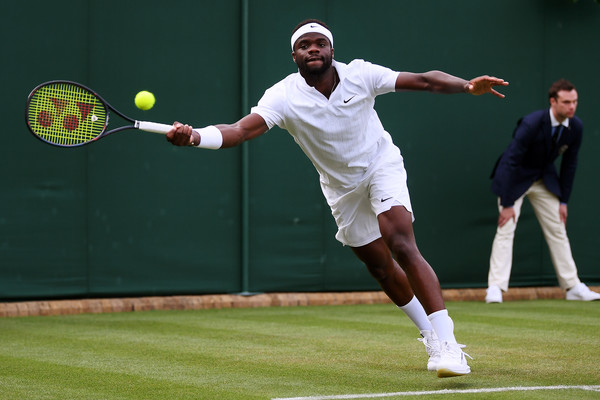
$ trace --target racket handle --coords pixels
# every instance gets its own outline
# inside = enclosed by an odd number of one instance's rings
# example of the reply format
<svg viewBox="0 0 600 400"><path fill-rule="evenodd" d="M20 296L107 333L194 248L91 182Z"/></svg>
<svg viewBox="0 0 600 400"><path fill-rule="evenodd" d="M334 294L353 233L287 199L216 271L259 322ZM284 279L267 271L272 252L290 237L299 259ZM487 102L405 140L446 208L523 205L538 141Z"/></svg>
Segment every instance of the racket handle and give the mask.
<svg viewBox="0 0 600 400"><path fill-rule="evenodd" d="M174 127L171 125L164 124L145 121L135 121L135 127L141 130L154 133L165 134Z"/></svg>

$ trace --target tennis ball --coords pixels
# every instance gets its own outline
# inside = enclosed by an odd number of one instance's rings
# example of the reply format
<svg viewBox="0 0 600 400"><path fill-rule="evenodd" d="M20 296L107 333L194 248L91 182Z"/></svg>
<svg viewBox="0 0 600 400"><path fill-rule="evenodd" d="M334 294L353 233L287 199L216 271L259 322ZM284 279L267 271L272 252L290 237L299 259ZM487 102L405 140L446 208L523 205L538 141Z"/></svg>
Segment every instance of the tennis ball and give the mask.
<svg viewBox="0 0 600 400"><path fill-rule="evenodd" d="M143 110L147 110L151 109L154 105L155 101L155 97L154 96L151 92L145 91L140 91L135 97L135 104L139 109Z"/></svg>

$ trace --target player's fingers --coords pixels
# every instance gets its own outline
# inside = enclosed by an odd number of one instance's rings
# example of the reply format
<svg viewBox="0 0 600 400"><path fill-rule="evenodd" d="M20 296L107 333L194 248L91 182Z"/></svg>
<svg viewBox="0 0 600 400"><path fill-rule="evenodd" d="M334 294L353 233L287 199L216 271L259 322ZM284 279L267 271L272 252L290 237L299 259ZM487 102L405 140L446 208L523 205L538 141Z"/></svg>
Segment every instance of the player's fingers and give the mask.
<svg viewBox="0 0 600 400"><path fill-rule="evenodd" d="M176 130L177 129L173 128L167 132L165 136L167 141L172 143L174 139Z"/></svg>
<svg viewBox="0 0 600 400"><path fill-rule="evenodd" d="M166 135L167 140L174 145L179 146L186 145L189 140L189 135L185 133L186 125L178 122L174 122L173 127Z"/></svg>
<svg viewBox="0 0 600 400"><path fill-rule="evenodd" d="M186 125L186 128L185 133L187 138L186 143L186 145L190 145L193 144L193 139L192 134L193 130L191 126Z"/></svg>
<svg viewBox="0 0 600 400"><path fill-rule="evenodd" d="M187 136L191 133L192 128L190 125L184 124L179 124L177 131Z"/></svg>
<svg viewBox="0 0 600 400"><path fill-rule="evenodd" d="M175 140L177 130L182 124L176 121L173 124L172 128L166 133L166 140L174 144L174 138Z"/></svg>
<svg viewBox="0 0 600 400"><path fill-rule="evenodd" d="M193 129L191 126L186 124L183 128L182 133L181 141L181 145L187 145L185 146L192 144L192 135Z"/></svg>
<svg viewBox="0 0 600 400"><path fill-rule="evenodd" d="M487 80L494 83L495 84L502 84L507 83L505 84L509 83L504 80L505 79L494 77L496 76L486 77Z"/></svg>
<svg viewBox="0 0 600 400"><path fill-rule="evenodd" d="M491 86L489 87L496 86L508 86L509 84L510 83L502 79L494 77L488 77L486 80L486 82Z"/></svg>
<svg viewBox="0 0 600 400"><path fill-rule="evenodd" d="M493 89L491 89L491 93L496 96L501 98L505 98L505 95L504 95Z"/></svg>

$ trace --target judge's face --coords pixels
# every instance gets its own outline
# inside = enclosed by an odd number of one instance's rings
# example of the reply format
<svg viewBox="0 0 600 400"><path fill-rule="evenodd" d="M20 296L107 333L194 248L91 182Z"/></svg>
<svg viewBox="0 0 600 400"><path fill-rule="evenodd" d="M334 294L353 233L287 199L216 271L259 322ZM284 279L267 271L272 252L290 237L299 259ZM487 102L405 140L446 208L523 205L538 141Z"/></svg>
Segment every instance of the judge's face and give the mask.
<svg viewBox="0 0 600 400"><path fill-rule="evenodd" d="M552 111L556 119L560 122L564 121L567 118L572 118L574 115L577 107L578 101L578 96L576 90L566 91L567 90L562 90L557 93L557 98L550 98L550 103Z"/></svg>

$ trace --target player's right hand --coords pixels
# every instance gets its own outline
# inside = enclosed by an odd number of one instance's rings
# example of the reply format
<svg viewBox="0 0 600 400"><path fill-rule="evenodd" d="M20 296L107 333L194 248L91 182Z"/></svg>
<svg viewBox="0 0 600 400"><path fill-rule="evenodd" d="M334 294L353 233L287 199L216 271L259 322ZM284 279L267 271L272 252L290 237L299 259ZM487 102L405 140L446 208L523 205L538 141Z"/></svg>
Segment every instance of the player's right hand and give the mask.
<svg viewBox="0 0 600 400"><path fill-rule="evenodd" d="M191 126L175 121L173 127L166 135L166 140L174 145L179 146L189 146L191 142L192 128Z"/></svg>

